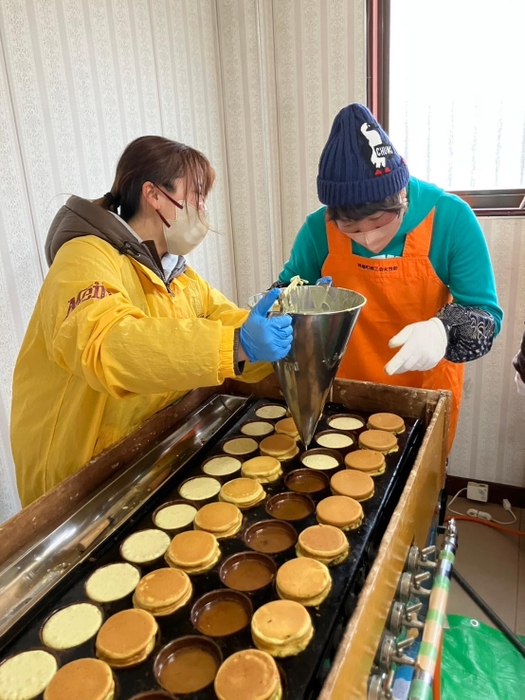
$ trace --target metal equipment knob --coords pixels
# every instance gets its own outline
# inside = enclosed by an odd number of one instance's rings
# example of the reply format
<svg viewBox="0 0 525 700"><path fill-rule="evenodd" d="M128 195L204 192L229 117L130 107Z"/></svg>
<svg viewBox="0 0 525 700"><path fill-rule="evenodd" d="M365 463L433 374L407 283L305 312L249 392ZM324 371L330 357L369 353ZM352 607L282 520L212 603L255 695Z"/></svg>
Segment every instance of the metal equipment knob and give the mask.
<svg viewBox="0 0 525 700"><path fill-rule="evenodd" d="M393 700L393 693L392 691L395 674L392 669L389 673L377 674L372 675L369 680L367 700Z"/></svg>
<svg viewBox="0 0 525 700"><path fill-rule="evenodd" d="M436 568L436 564L437 563L428 558L434 553L437 548L433 545L420 550L417 546L413 545L410 549L408 554L406 567L409 572L416 574L422 569L432 569Z"/></svg>
<svg viewBox="0 0 525 700"><path fill-rule="evenodd" d="M384 672L389 672L393 664L404 665L414 665L416 661L403 653L405 649L409 647L414 642L414 638L409 637L398 643L395 636L389 632L384 632L376 657L376 663L380 670Z"/></svg>
<svg viewBox="0 0 525 700"><path fill-rule="evenodd" d="M413 580L412 593L418 596L430 596L431 591L421 586L423 582L431 578L431 574L428 570L424 572L420 573L413 576Z"/></svg>
<svg viewBox="0 0 525 700"><path fill-rule="evenodd" d="M410 572L406 572L401 575L396 594L398 600L403 603L407 603L415 597L430 595L430 590L422 587L421 584L431 576L430 572L423 572L414 576Z"/></svg>
<svg viewBox="0 0 525 700"><path fill-rule="evenodd" d="M395 600L392 606L387 625L390 631L397 637L401 634L404 628L423 629L424 623L418 620L417 616L422 607L422 603L420 602L409 605Z"/></svg>

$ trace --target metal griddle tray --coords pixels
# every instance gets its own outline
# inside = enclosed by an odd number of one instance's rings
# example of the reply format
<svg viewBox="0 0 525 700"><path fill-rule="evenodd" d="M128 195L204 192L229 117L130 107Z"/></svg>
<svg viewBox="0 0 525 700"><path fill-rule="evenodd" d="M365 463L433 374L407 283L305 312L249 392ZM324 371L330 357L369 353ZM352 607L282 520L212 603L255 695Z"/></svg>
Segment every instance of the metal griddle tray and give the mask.
<svg viewBox="0 0 525 700"><path fill-rule="evenodd" d="M122 540L132 532L152 526L152 514L159 504L179 498L178 487L188 477L202 474L200 467L205 458L221 453L219 444L226 437L241 436L240 427L248 420L255 418L255 410L262 405L279 401L259 400L245 406L245 400L234 397L215 397L196 412L166 441L169 447L156 452L156 460L149 455L113 482L113 501L109 503L109 510L101 507L108 495L103 488L92 500L99 504L100 518L115 518L95 550L67 569L41 593L38 606L19 618L0 638L3 649L2 658L20 651L42 646L39 635L42 625L52 612L74 602L87 601L84 591L85 580L97 567L120 560L119 549ZM405 418L407 429L399 438L399 452L387 456L386 474L375 478L376 489L374 497L363 504L365 516L364 523L358 530L348 533L352 553L347 561L331 570L333 586L330 595L318 608L310 608L315 634L308 648L299 655L278 661L284 680L285 700L303 700L317 697L347 621L350 617L384 531L410 471L422 433L420 421ZM231 554L247 550L240 532L236 537L220 541L222 556L218 565L208 574L192 577L194 593L191 603L171 616L158 618L160 633L156 648L147 661L134 668L115 671L117 686L115 700L128 700L142 691L160 689L153 672L153 662L160 647L178 637L197 633L190 621L190 606L203 594L223 587L218 574L220 563ZM224 657L252 645L249 627L239 633L217 640ZM58 653L60 666L75 659L94 655L94 638L79 647ZM317 432L328 429L327 418L337 413L358 415L366 419L369 415L359 411L349 411L341 405L327 404ZM243 530L254 522L270 519L263 504L244 512ZM130 496L125 513L119 521L115 516L120 512L124 485L141 484L140 495ZM102 605L105 620L118 611L131 607L131 596L114 603ZM271 588L251 596L254 609L276 597L275 589ZM159 481L159 474L169 466L170 472L166 482L150 493L142 487L147 476L150 484ZM212 687L185 697L194 700L210 700L215 697ZM264 486L268 496L287 490L281 481ZM297 532L316 523L314 515L292 524ZM296 555L292 549L274 557L278 566ZM60 540L54 532L55 569L59 562ZM298 458L283 465L285 473L301 466ZM227 432L220 428L234 413L237 419ZM214 430L202 419L213 416ZM164 564L140 568L143 574ZM330 492L313 495L316 503ZM207 448L195 453L198 441ZM175 437L182 432L184 446ZM41 562L45 565L47 558L44 550ZM352 431L356 440L359 431ZM238 474L221 480L235 478Z"/></svg>

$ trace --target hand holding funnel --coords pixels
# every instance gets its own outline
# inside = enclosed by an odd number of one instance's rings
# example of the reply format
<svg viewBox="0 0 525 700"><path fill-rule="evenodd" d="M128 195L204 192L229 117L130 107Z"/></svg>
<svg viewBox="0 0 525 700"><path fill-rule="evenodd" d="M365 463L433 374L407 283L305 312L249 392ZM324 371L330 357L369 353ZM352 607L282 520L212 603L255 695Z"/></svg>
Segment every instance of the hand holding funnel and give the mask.
<svg viewBox="0 0 525 700"><path fill-rule="evenodd" d="M284 359L274 362L274 367L287 404L296 424L303 442L306 446L310 444L336 373L361 309L366 302L365 296L347 289L322 286L298 286L280 297L281 311L292 318L293 338L290 351ZM248 303L253 307L264 295L255 295Z"/></svg>

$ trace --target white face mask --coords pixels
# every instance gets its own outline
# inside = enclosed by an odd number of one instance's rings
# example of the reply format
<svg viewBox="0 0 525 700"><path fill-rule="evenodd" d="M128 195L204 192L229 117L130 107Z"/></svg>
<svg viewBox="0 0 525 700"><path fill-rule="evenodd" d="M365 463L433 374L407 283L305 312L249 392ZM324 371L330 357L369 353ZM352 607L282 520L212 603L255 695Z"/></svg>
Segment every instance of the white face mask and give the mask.
<svg viewBox="0 0 525 700"><path fill-rule="evenodd" d="M167 220L167 225L163 222L163 230L166 241L168 252L177 255L187 255L197 247L207 235L209 229L207 212L199 212L196 208L182 200L183 209L177 209L176 220Z"/></svg>

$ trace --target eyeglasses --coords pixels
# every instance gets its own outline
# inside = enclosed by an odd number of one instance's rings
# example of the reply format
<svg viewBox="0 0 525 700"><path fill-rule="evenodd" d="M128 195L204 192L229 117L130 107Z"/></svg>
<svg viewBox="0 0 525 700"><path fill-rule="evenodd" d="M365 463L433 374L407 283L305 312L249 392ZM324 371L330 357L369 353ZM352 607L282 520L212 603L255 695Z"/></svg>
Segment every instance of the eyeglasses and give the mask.
<svg viewBox="0 0 525 700"><path fill-rule="evenodd" d="M182 210L184 208L182 204L174 199L161 188L157 185L155 185L164 196L170 201L178 208ZM157 210L157 213L161 219L164 224L169 228L170 226L169 222L165 218L160 211Z"/></svg>

